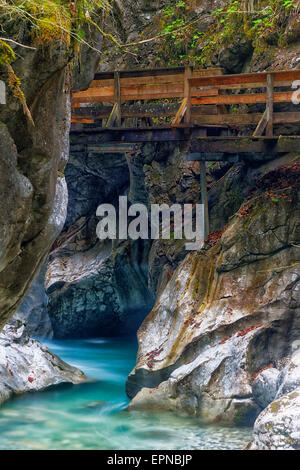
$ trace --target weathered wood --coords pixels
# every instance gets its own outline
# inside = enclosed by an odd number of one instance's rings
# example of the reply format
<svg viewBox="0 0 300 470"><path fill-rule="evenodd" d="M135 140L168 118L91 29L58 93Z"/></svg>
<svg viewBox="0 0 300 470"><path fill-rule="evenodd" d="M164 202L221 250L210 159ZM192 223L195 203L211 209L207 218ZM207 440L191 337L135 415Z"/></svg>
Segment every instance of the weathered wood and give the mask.
<svg viewBox="0 0 300 470"><path fill-rule="evenodd" d="M191 105L212 104L218 104L216 105L225 104L229 105L240 104L247 104L262 103L266 103L267 99L267 93L261 93L257 94L247 94L227 95L213 96L209 97L191 98ZM274 94L274 103L280 103L291 102L292 98L293 92L278 92Z"/></svg>
<svg viewBox="0 0 300 470"><path fill-rule="evenodd" d="M120 78L120 74L119 72L115 72L114 81L114 102L116 106L116 123L118 127L121 125L121 93Z"/></svg>
<svg viewBox="0 0 300 470"><path fill-rule="evenodd" d="M198 114L197 110L192 108L192 118L193 123L201 125L205 124L224 125L233 125L237 126L242 125L256 125L264 115L255 113L243 114L230 114L210 115ZM289 123L300 123L300 112L281 112L279 113L274 113L273 118L274 124Z"/></svg>
<svg viewBox="0 0 300 470"><path fill-rule="evenodd" d="M257 73L239 74L229 75L215 76L195 78L190 78L190 84L192 87L201 86L211 86L234 85L245 85L244 88L247 88L248 85L252 83L262 82L266 83L267 79L268 72L263 72L261 73ZM295 80L300 79L300 69L295 70L272 72L274 79L274 83L285 81L291 81Z"/></svg>
<svg viewBox="0 0 300 470"><path fill-rule="evenodd" d="M174 119L173 120L171 125L174 126L175 126L181 122L187 110L188 102L188 98L184 98L178 110Z"/></svg>
<svg viewBox="0 0 300 470"><path fill-rule="evenodd" d="M118 112L118 105L119 104L115 103L111 112L111 113L108 118L107 122L105 126L107 128L112 127L117 120Z"/></svg>
<svg viewBox="0 0 300 470"><path fill-rule="evenodd" d="M254 137L262 136L265 130L268 123L268 113L267 109L266 109L259 122L253 134L253 138Z"/></svg>
<svg viewBox="0 0 300 470"><path fill-rule="evenodd" d="M145 77L166 76L174 74L179 75L184 73L185 69L182 65L181 67L169 68L162 68L138 70L126 70L120 71L120 75L121 79L124 78L141 77ZM196 76L201 76L222 75L223 72L221 68L214 68L212 67L208 69L198 69L194 70ZM110 79L114 79L114 72L98 72L95 76L96 80Z"/></svg>
<svg viewBox="0 0 300 470"><path fill-rule="evenodd" d="M185 69L184 84L184 97L186 100L186 109L184 117L184 121L186 124L190 124L191 120L191 89L189 81L193 71L191 67L186 67Z"/></svg>
<svg viewBox="0 0 300 470"><path fill-rule="evenodd" d="M293 80L300 78L300 70L295 70L232 75L222 75L221 69L194 70L190 67L174 69L131 71L123 71L112 74L108 73L97 74L96 79L87 91L73 93L73 105L72 121L92 124L94 119L108 119L107 126L121 125L121 111L122 117L139 118L146 118L165 116L176 116L171 127L179 124L184 116L184 124L198 124L206 127L210 125L223 126L257 125L254 136L261 135L266 127L266 132L269 137L273 135L273 126L280 123L300 123L300 113L274 113L273 108L274 103L283 103L292 101L293 91L275 91L277 87L289 86ZM226 114L226 105L236 105L237 104L266 103L267 110L265 114ZM239 90L257 87L266 88L265 92L230 94L223 95L221 91L226 89ZM81 104L117 103L117 106L106 106L97 111L85 112ZM121 101L143 101L153 101L132 111L129 105L121 106ZM151 108L157 106L157 101L175 97L172 104L166 103L167 109ZM179 109L175 102L177 98L184 99ZM266 117L269 121L266 126Z"/></svg>
<svg viewBox="0 0 300 470"><path fill-rule="evenodd" d="M268 74L267 77L267 86L266 107L267 119L266 132L266 136L271 137L273 134L273 125L274 103L275 98L274 93L274 75L272 74Z"/></svg>
<svg viewBox="0 0 300 470"><path fill-rule="evenodd" d="M121 101L142 100L151 100L167 98L184 98L184 83L181 84L167 84L156 86L151 86L147 85L143 86L125 87L121 88ZM110 87L104 87L100 88L90 88L86 91L73 94L73 106L78 103L107 102L114 101L114 89ZM211 89L193 90L192 97L213 96L217 95L218 91L216 88L209 88Z"/></svg>
<svg viewBox="0 0 300 470"><path fill-rule="evenodd" d="M220 90L238 90L249 89L262 88L266 88L267 85L265 81L260 81L262 82L258 82L243 84L232 84L218 85L217 88ZM274 84L275 89L276 88L285 87L291 87L293 80L282 80L284 81L279 81ZM192 91L198 87L191 87ZM215 88L217 87L215 86L211 86L211 88Z"/></svg>

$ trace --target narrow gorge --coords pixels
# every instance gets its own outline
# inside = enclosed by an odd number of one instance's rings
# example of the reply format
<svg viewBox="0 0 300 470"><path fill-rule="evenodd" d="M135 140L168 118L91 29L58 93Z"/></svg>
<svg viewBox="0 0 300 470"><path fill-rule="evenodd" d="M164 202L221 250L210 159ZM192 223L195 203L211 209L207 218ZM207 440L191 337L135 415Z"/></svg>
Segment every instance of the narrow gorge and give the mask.
<svg viewBox="0 0 300 470"><path fill-rule="evenodd" d="M5 93L0 98L0 450L164 450L300 450L300 194L300 5L298 1L259 1L203 0L165 1L132 0L60 2L1 1L0 77ZM184 225L187 214L177 216L173 206L190 208L191 225L198 230L196 207L202 207L201 226L204 240L200 249L188 250L189 237L177 237L177 221ZM119 202L128 200L128 224L134 224L134 207L141 214L146 207L150 220L133 225L138 237L122 236L122 209ZM157 207L169 211L168 237L153 237L153 212ZM115 213L114 237L99 238L100 206Z"/></svg>

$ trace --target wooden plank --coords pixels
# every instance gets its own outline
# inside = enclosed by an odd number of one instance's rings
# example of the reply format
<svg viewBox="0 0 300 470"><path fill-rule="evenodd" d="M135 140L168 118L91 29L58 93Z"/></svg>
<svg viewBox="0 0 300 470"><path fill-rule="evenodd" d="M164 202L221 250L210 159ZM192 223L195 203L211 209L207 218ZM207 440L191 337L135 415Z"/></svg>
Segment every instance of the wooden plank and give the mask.
<svg viewBox="0 0 300 470"><path fill-rule="evenodd" d="M224 95L208 97L192 98L191 101L192 105L211 104L226 104L230 105L237 104L265 103L266 103L267 99L267 93L260 93L258 94L248 94L228 95ZM274 103L278 103L291 102L292 98L293 92L278 92L274 94Z"/></svg>
<svg viewBox="0 0 300 470"><path fill-rule="evenodd" d="M193 122L200 125L202 124L225 125L256 125L262 117L262 114L253 113L251 114L232 114L210 115L198 114L197 110L192 108L192 114ZM289 123L300 123L300 112L283 112L279 113L274 113L274 124Z"/></svg>
<svg viewBox="0 0 300 470"><path fill-rule="evenodd" d="M121 87L121 97L129 97L133 95L137 95L150 94L165 94L180 93L183 98L184 91L184 85L179 83L180 84L171 84L149 85L144 85L125 87Z"/></svg>
<svg viewBox="0 0 300 470"><path fill-rule="evenodd" d="M174 84L183 83L184 79L184 74L178 75L173 75L146 77L121 78L120 79L121 88L122 87L130 86L149 85ZM91 83L90 88L93 88L105 86L114 86L114 79L108 80L95 80Z"/></svg>
<svg viewBox="0 0 300 470"><path fill-rule="evenodd" d="M263 81L259 82L243 84L234 84L222 85L218 85L218 89L221 90L237 90L250 89L261 88L265 88L267 87L267 83ZM274 88L287 87L291 87L293 80L282 80L284 81L279 81L275 83L274 84ZM198 88L196 87L192 87L192 91ZM209 88L215 88L215 85L214 87L210 86Z"/></svg>
<svg viewBox="0 0 300 470"><path fill-rule="evenodd" d="M171 86L166 86L143 88L136 90L136 87L128 88L121 88L121 100L124 101L151 100L169 98L184 98L184 89L183 85L173 85ZM110 102L114 101L114 92L107 94L108 87L105 88L93 88L79 94L75 93L73 95L72 105L80 103L91 103ZM217 93L217 89L202 90L196 90L192 95L196 97L215 96Z"/></svg>
<svg viewBox="0 0 300 470"><path fill-rule="evenodd" d="M71 119L71 123L78 123L93 124L94 122L94 120L83 118L78 117L76 118L77 117L72 117Z"/></svg>
<svg viewBox="0 0 300 470"><path fill-rule="evenodd" d="M268 72L264 72L260 73L256 73L240 74L228 75L216 76L197 78L190 78L190 84L192 87L197 86L210 86L233 85L235 84L240 85L247 85L252 83L261 82L265 82L266 84ZM300 79L300 71L298 68L297 70L285 71L271 72L274 77L274 83L282 81L288 81L293 80Z"/></svg>
<svg viewBox="0 0 300 470"><path fill-rule="evenodd" d="M120 71L120 75L121 79L124 78L141 77L145 77L164 76L176 74L176 75L180 74L184 74L184 67L177 67L173 68L164 68L137 70L126 70ZM221 75L223 72L221 68L212 68L206 69L199 69L194 71L198 76L217 75ZM95 80L114 79L114 72L101 72L95 74Z"/></svg>
<svg viewBox="0 0 300 470"><path fill-rule="evenodd" d="M174 126L180 123L185 115L187 109L188 103L188 98L184 98L184 99L181 104L171 125Z"/></svg>
<svg viewBox="0 0 300 470"><path fill-rule="evenodd" d="M143 85L155 85L166 84L170 83L177 84L184 83L184 74L179 74L181 75L176 75L152 77L143 77L125 78L121 78L120 81L121 87ZM237 84L219 85L218 88L221 89L232 89L239 90L245 88L266 88L266 81L258 81L254 83L242 84ZM110 87L113 88L114 86L114 79L108 79L104 80L95 80L90 84L90 88ZM276 87L290 87L294 80L284 80L282 81L277 81L275 84ZM197 71L192 74L193 79L198 76ZM196 89L196 87L192 86L192 90Z"/></svg>
<svg viewBox="0 0 300 470"><path fill-rule="evenodd" d="M102 87L100 88L90 88L87 90L73 93L73 98L77 98L86 97L87 95L92 96L111 96L113 99L114 95L114 87Z"/></svg>
<svg viewBox="0 0 300 470"><path fill-rule="evenodd" d="M192 123L200 125L226 125L230 126L257 125L263 115L255 113L247 114L225 114L215 115L203 114L203 109L192 108ZM177 105L175 104L165 109L160 105L142 105L138 107L141 109L135 109L135 105L130 106L122 106L122 118L162 117L175 116ZM99 119L104 119L108 118L112 110L112 106L103 106L100 110L91 107L75 108L72 111L72 118L79 121L90 118L94 120ZM274 125L283 123L292 124L296 124L300 123L300 112L282 112L278 113L274 113Z"/></svg>
<svg viewBox="0 0 300 470"><path fill-rule="evenodd" d="M273 134L273 125L274 103L274 75L272 74L268 74L267 77L267 88L266 109L267 119L266 132L266 136L271 137Z"/></svg>

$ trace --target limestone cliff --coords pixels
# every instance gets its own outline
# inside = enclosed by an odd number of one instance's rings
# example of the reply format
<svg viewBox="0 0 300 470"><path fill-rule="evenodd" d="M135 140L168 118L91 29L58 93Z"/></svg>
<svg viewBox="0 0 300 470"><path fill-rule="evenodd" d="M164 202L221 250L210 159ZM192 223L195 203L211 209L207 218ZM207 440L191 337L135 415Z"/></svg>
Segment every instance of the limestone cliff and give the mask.
<svg viewBox="0 0 300 470"><path fill-rule="evenodd" d="M15 42L11 43L16 56L13 66L15 74L21 82L22 90L35 125L29 122L23 111L23 105L9 85L6 89L6 104L0 107L0 227L0 329L19 306L53 243L64 225L67 212L68 195L64 174L69 152L69 137L71 110L72 69L70 65L74 52L67 42L55 40L42 43L38 41L33 46L30 25L17 19L15 22L4 21L3 26L6 35L29 48L20 47ZM81 54L81 58L89 68L90 74L82 74L78 67L74 69L74 85L77 89L87 87L93 75L99 55L96 50L86 48ZM101 35L97 30L86 39L93 45L100 45ZM9 83L6 66L0 66L0 77L5 83Z"/></svg>

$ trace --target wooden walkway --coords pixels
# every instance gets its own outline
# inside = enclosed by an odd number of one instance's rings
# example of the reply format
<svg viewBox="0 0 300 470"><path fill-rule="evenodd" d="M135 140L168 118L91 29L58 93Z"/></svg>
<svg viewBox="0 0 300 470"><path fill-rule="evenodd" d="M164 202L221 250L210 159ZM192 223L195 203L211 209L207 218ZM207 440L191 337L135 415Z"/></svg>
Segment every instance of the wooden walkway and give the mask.
<svg viewBox="0 0 300 470"><path fill-rule="evenodd" d="M276 126L281 124L300 125L300 107L293 104L295 89L291 88L294 81L300 80L300 70L296 70L228 75L223 75L222 70L217 68L194 70L190 67L185 68L129 71L97 74L89 89L82 92L73 93L71 133L76 134L76 140L95 145L100 152L134 152L134 143L147 142L187 141L187 160L200 162L202 196L206 209L205 234L209 233L208 220L205 161L235 161L240 158L253 158L257 159L274 158L279 154L299 151L300 136L276 136ZM236 135L239 129L252 129L248 136L240 137Z"/></svg>
<svg viewBox="0 0 300 470"><path fill-rule="evenodd" d="M118 150L118 142L122 143L172 141L181 141L188 140L193 142L193 153L217 154L222 152L227 137L226 148L233 152L249 153L261 152L270 148L268 142L257 141L256 137L276 138L274 134L274 126L281 124L300 124L300 111L292 102L294 91L292 87L293 82L300 79L300 70L296 70L228 75L223 75L219 68L195 70L188 66L186 68L147 70L97 74L89 89L85 91L74 93L72 107L72 132L86 135L86 139L98 144L114 143L114 148ZM247 139L238 137L230 138L235 130L251 125L255 130ZM272 146L272 152L286 152L291 144L291 150L296 146L296 140L287 138L284 145ZM289 103L292 110L275 112L273 105ZM123 123L126 118L133 124L129 127L124 127ZM253 106L262 108L262 112L252 112ZM205 136L211 137L204 144ZM198 151L195 142L199 141Z"/></svg>

